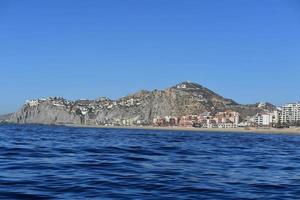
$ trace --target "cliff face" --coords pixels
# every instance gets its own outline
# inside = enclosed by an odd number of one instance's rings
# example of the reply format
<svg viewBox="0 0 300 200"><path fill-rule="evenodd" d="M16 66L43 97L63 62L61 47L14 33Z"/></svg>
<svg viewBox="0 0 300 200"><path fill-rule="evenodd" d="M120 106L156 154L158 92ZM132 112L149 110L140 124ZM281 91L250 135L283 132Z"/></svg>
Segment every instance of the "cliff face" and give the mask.
<svg viewBox="0 0 300 200"><path fill-rule="evenodd" d="M116 124L130 125L135 124L147 124L151 123L154 117L163 116L179 116L193 114L197 114L205 112L213 112L222 111L228 109L249 113L255 112L263 109L253 105L240 105L230 99L227 99L200 85L195 83L184 82L165 90L143 91L115 100L111 100L106 98L100 98L96 100L87 100L69 101L62 98L53 98L43 99L27 102L20 110L11 116L10 122L17 123L61 124L84 124L93 125Z"/></svg>
<svg viewBox="0 0 300 200"><path fill-rule="evenodd" d="M59 106L53 105L53 101L47 100L48 101L41 102L37 105L32 105L26 104L17 112L12 115L10 119L10 122L19 123L28 123L49 124L80 124L81 120L80 116L70 112L65 106Z"/></svg>

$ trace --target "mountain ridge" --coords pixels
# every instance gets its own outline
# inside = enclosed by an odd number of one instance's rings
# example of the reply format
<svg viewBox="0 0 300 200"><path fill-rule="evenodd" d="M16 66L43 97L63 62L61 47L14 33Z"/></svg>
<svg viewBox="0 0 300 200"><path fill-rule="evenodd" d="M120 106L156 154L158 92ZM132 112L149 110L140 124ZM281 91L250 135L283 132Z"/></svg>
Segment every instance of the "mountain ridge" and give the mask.
<svg viewBox="0 0 300 200"><path fill-rule="evenodd" d="M175 116L194 115L206 112L216 113L217 112L227 110L239 111L242 117L249 115L253 115L265 109L270 111L276 107L270 104L264 107L258 107L258 104L248 105L237 104L234 100L222 96L197 83L185 81L171 87L161 90L152 90L154 91L141 90L135 93L114 100L104 97L99 98L95 100L80 100L70 101L63 98L52 97L54 98L33 100L28 102L18 111L11 116L9 121L13 123L29 123L52 124L85 124L89 125L122 124L128 125L139 124L151 124L154 118L160 116Z"/></svg>

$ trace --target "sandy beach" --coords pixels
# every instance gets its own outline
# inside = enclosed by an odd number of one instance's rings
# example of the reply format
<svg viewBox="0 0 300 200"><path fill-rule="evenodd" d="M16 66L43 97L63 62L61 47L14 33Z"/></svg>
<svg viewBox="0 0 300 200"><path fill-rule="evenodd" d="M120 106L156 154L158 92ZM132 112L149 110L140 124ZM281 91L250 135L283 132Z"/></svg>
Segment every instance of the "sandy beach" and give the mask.
<svg viewBox="0 0 300 200"><path fill-rule="evenodd" d="M183 127L165 127L145 126L103 126L83 125L77 125L69 124L65 126L75 127L79 127L84 128L84 127L89 128L98 128L119 129L132 129L151 130L172 131L182 131L203 132L221 132L248 133L255 133L274 134L299 134L300 136L300 127L294 128L284 128L280 129L272 128L258 128L254 127L244 128L203 128Z"/></svg>

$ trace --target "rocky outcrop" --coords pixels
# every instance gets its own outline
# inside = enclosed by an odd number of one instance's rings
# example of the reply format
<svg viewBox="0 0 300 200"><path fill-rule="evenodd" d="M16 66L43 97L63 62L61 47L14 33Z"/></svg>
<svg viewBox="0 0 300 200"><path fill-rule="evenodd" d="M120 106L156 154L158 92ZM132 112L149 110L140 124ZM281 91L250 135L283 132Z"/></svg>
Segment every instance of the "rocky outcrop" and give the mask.
<svg viewBox="0 0 300 200"><path fill-rule="evenodd" d="M213 113L230 109L246 114L253 113L266 109L255 105L241 105L230 99L227 99L196 83L184 82L170 88L163 90L146 91L144 90L117 100L113 100L103 97L96 100L85 100L69 101L62 98L52 98L29 101L17 112L10 117L10 122L17 123L61 124L76 124L99 125L111 124L118 125L150 124L155 117L162 116L180 116L192 114L197 114L205 112L211 112Z"/></svg>
<svg viewBox="0 0 300 200"><path fill-rule="evenodd" d="M10 122L19 123L28 123L49 124L80 124L81 122L81 116L71 112L70 111L66 106L60 106L54 105L53 101L49 100L45 100L47 101L41 101L39 104L35 105L31 105L28 103L23 106L20 111L17 112L12 115L10 119Z"/></svg>
<svg viewBox="0 0 300 200"><path fill-rule="evenodd" d="M0 123L4 123L8 122L10 118L12 115L12 113L8 114L2 115L0 117Z"/></svg>

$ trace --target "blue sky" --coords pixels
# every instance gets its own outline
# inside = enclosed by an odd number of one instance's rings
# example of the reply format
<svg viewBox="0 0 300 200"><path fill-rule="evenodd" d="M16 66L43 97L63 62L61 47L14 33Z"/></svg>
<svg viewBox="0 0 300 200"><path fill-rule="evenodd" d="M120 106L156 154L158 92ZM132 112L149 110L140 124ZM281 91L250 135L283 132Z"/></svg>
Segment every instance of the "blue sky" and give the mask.
<svg viewBox="0 0 300 200"><path fill-rule="evenodd" d="M240 103L253 103L259 101L268 101L277 105L300 100L300 2L296 0L186 0L91 0L87 1L65 0L46 0L42 1L22 0L9 1L1 0L0 5L0 82L1 86L0 113L14 112L28 99L51 96L62 96L69 99L86 98L94 99L100 96L115 98L123 96L141 89L163 89L186 80L194 81Z"/></svg>

